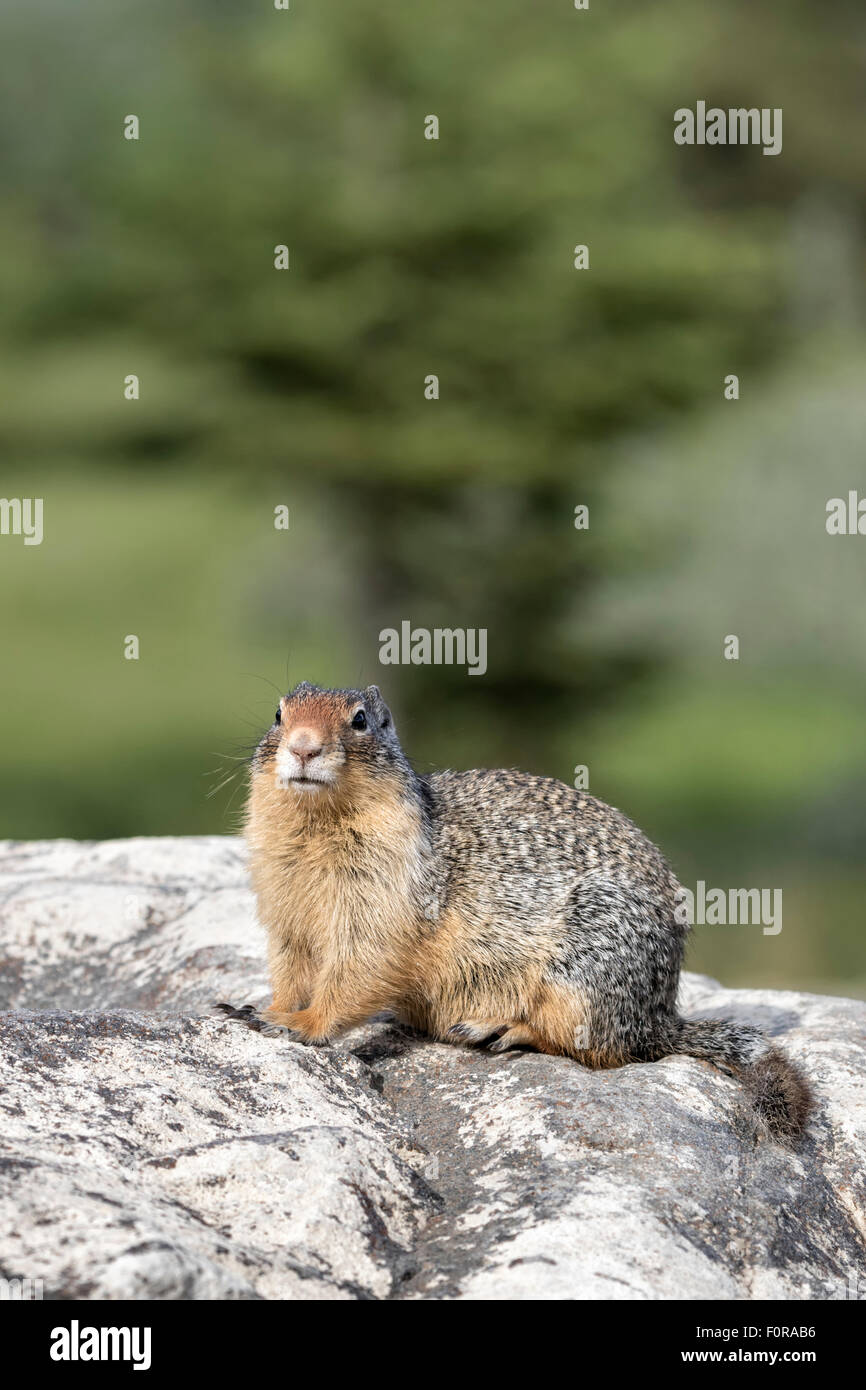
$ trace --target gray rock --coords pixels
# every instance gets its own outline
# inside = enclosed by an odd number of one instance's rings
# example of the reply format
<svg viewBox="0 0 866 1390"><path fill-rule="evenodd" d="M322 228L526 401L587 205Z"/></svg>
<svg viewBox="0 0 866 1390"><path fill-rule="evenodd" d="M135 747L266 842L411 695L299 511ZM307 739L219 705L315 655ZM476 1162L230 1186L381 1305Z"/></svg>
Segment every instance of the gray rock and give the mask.
<svg viewBox="0 0 866 1390"><path fill-rule="evenodd" d="M727 990L704 977L684 976L683 1008L694 1015L728 1014L757 1023L801 1061L818 1094L818 1109L804 1142L792 1152L758 1140L738 1082L691 1058L593 1073L568 1060L523 1052L499 1057L437 1044L387 1020L375 1020L325 1050L267 1038L207 1014L213 1001L260 1002L267 996L263 933L257 928L239 841L215 838L0 845L2 1076L0 1140L0 1274L43 1281L46 1298L517 1299L845 1298L866 1296L866 1003L804 994Z"/></svg>
<svg viewBox="0 0 866 1390"><path fill-rule="evenodd" d="M52 841L32 843L0 842L0 909L3 919L0 965L0 1008L102 1009L119 1007L163 1012L200 1013L214 997L267 993L267 979L262 942L247 881L242 841L215 836L183 839L154 838L99 842Z"/></svg>

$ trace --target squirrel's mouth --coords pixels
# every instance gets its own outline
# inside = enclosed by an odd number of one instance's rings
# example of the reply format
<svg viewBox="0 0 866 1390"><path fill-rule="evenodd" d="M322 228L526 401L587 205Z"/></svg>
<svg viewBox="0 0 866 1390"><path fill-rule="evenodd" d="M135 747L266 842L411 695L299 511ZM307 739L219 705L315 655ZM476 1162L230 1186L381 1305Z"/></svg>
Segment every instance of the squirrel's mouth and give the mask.
<svg viewBox="0 0 866 1390"><path fill-rule="evenodd" d="M284 789L293 788L302 793L309 793L323 790L334 785L336 779L330 774L314 776L303 774L277 774L277 780L280 787Z"/></svg>
<svg viewBox="0 0 866 1390"><path fill-rule="evenodd" d="M338 760L330 754L312 759L303 760L294 756L290 752L280 749L277 753L275 770L277 783L282 789L295 788L299 793L308 795L335 786L339 769Z"/></svg>

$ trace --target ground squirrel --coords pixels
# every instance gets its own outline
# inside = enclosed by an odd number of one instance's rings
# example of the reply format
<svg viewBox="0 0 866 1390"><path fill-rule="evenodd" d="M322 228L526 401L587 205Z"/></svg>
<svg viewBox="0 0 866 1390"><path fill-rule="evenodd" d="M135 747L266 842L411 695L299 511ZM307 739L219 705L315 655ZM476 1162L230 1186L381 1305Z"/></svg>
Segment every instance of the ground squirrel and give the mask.
<svg viewBox="0 0 866 1390"><path fill-rule="evenodd" d="M574 1058L589 1067L612 1067L684 1053L732 1070L745 1082L762 1130L784 1140L800 1133L810 1108L809 1090L797 1067L755 1028L725 1020L686 1021L676 1011L676 995L687 929L676 912L678 883L662 855L624 814L551 778L504 770L443 771L419 777L403 752L389 710L375 685L361 690L323 690L304 682L286 695L253 758L246 830L259 915L267 930L274 1003L263 1012L220 1004L226 1014L271 1035L284 1032L301 1041L318 1044L384 1010L441 1041L486 1044L497 1053L518 1045Z"/></svg>

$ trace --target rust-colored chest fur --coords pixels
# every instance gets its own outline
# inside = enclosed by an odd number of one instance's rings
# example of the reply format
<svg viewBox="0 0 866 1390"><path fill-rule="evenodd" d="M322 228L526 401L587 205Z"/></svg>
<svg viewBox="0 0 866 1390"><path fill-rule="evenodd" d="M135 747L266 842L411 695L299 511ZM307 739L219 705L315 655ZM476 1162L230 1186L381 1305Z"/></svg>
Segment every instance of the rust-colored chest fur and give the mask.
<svg viewBox="0 0 866 1390"><path fill-rule="evenodd" d="M306 800L274 785L273 779L265 773L253 777L248 810L247 839L260 919L268 931L272 948L279 942L293 945L319 963L365 952L391 954L406 943L417 916L421 847L420 813L388 780L358 796L349 786L338 801L330 796Z"/></svg>

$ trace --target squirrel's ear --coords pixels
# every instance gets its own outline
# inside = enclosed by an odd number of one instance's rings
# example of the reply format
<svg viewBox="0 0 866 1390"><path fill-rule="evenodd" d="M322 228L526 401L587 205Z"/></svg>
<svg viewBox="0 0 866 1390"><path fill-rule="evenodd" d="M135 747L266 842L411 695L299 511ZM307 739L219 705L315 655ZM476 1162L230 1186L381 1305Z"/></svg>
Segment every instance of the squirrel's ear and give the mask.
<svg viewBox="0 0 866 1390"><path fill-rule="evenodd" d="M366 688L364 694L380 725L386 727L393 722L390 711L382 698L379 688L375 685L371 685Z"/></svg>

